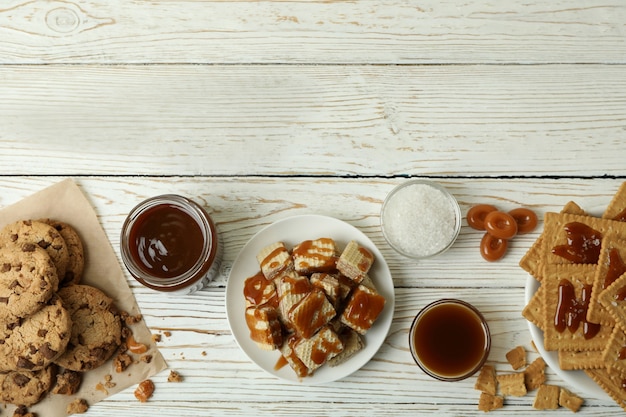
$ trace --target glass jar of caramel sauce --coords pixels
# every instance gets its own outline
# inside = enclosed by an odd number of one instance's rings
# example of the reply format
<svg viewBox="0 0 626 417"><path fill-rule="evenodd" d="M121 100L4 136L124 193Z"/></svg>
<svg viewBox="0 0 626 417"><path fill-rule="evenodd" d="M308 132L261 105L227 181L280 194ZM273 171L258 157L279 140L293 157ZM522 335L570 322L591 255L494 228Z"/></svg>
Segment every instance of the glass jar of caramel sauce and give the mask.
<svg viewBox="0 0 626 417"><path fill-rule="evenodd" d="M201 289L218 275L221 261L221 246L216 228L209 215L200 205L183 196L168 194L150 198L139 204L131 210L122 227L120 248L123 262L130 273L138 282L151 289L178 294L189 294Z"/></svg>

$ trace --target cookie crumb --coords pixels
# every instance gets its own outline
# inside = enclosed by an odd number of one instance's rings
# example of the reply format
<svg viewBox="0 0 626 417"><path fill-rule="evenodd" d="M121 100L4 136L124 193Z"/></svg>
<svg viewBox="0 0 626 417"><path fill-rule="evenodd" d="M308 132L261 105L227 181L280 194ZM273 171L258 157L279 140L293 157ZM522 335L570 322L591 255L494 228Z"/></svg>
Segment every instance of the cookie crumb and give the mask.
<svg viewBox="0 0 626 417"><path fill-rule="evenodd" d="M28 412L27 408L24 406L19 406L14 412L13 417L36 417L38 416L34 413Z"/></svg>
<svg viewBox="0 0 626 417"><path fill-rule="evenodd" d="M495 395L497 390L497 382L495 369L493 365L484 365L481 370L474 387L475 389L488 394Z"/></svg>
<svg viewBox="0 0 626 417"><path fill-rule="evenodd" d="M57 374L56 379L56 384L52 391L55 394L68 395L72 395L77 392L79 387L82 380L82 373L74 371L68 369L64 369L61 373Z"/></svg>
<svg viewBox="0 0 626 417"><path fill-rule="evenodd" d="M169 337L171 337L171 332L169 331L164 331L164 336Z"/></svg>
<svg viewBox="0 0 626 417"><path fill-rule="evenodd" d="M153 356L149 354L147 354L142 356L141 355L140 361L143 362L148 363L148 364L152 362Z"/></svg>
<svg viewBox="0 0 626 417"><path fill-rule="evenodd" d="M155 387L153 382L149 379L143 381L139 383L134 393L135 397L141 402L147 402L149 398L151 398L154 392Z"/></svg>
<svg viewBox="0 0 626 417"><path fill-rule="evenodd" d="M206 351L202 351L201 354L203 356L207 356L207 352Z"/></svg>
<svg viewBox="0 0 626 417"><path fill-rule="evenodd" d="M120 353L115 359L115 369L117 373L121 373L125 371L133 362L132 358L128 354L124 353Z"/></svg>
<svg viewBox="0 0 626 417"><path fill-rule="evenodd" d="M169 375L168 378L168 382L182 382L183 380L183 378L177 371L171 370Z"/></svg>
<svg viewBox="0 0 626 417"><path fill-rule="evenodd" d="M151 339L153 343L156 343L161 342L162 337L161 334L152 334Z"/></svg>
<svg viewBox="0 0 626 417"><path fill-rule="evenodd" d="M101 382L98 382L95 387L95 388L97 391L101 391L106 395L108 395L109 394L107 389L105 387Z"/></svg>
<svg viewBox="0 0 626 417"><path fill-rule="evenodd" d="M82 414L86 412L89 408L87 401L83 399L77 398L67 406L66 411L68 415L75 414Z"/></svg>
<svg viewBox="0 0 626 417"><path fill-rule="evenodd" d="M584 402L584 400L566 389L561 387L559 397L559 405L566 408L575 413L578 411Z"/></svg>

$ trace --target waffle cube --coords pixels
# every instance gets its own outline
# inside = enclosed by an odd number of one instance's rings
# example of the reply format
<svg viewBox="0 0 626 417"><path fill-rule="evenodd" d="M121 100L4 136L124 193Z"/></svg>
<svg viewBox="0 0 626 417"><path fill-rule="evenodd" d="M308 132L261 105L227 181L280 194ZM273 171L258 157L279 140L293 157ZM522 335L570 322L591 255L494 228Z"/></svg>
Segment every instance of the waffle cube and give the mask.
<svg viewBox="0 0 626 417"><path fill-rule="evenodd" d="M350 241L340 256L337 262L337 269L344 275L350 278L357 283L360 283L368 272L374 261L374 256L369 250L360 245L355 241Z"/></svg>
<svg viewBox="0 0 626 417"><path fill-rule="evenodd" d="M294 371L298 377L305 377L311 374L311 371L297 355L294 349L295 345L302 339L300 337L294 334L288 338L281 348L281 353L283 357L290 366Z"/></svg>
<svg viewBox="0 0 626 417"><path fill-rule="evenodd" d="M318 288L313 288L310 292L295 305L290 311L288 317L291 324L296 332L304 338L308 339L321 328L330 322L331 319L336 315L336 311L322 290Z"/></svg>
<svg viewBox="0 0 626 417"><path fill-rule="evenodd" d="M269 280L272 280L283 274L288 273L294 269L293 261L289 252L283 242L277 242L263 248L257 255L257 260L265 277Z"/></svg>
<svg viewBox="0 0 626 417"><path fill-rule="evenodd" d="M276 309L268 306L253 306L247 308L245 312L246 323L250 331L250 337L261 349L268 350L278 349L283 343L282 326L278 318L278 313Z"/></svg>
<svg viewBox="0 0 626 417"><path fill-rule="evenodd" d="M319 238L314 240L306 240L295 246L292 251L293 261L296 272L306 275L309 275L315 272L328 272L336 269L337 255L337 248L334 240L330 238Z"/></svg>
<svg viewBox="0 0 626 417"><path fill-rule="evenodd" d="M329 326L325 326L311 338L307 339L302 339L296 344L294 349L298 357L306 366L312 372L343 351L344 347L342 342L339 337Z"/></svg>
<svg viewBox="0 0 626 417"><path fill-rule="evenodd" d="M292 271L291 273L283 275L277 278L276 285L278 296L278 304L280 316L282 321L289 330L293 329L289 318L289 314L292 308L302 300L311 290L311 285L309 279L305 276L301 276Z"/></svg>
<svg viewBox="0 0 626 417"><path fill-rule="evenodd" d="M353 292L340 318L342 323L363 335L367 332L378 317L382 311L385 305L385 298L374 290L363 285L359 285Z"/></svg>

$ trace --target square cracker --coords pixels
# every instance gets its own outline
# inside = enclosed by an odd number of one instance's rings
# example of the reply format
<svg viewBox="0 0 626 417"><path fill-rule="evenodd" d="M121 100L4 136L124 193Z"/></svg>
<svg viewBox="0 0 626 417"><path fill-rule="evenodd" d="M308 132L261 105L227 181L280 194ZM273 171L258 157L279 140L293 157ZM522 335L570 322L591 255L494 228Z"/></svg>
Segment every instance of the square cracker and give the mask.
<svg viewBox="0 0 626 417"><path fill-rule="evenodd" d="M623 213L626 208L626 182L623 182L620 186L607 207L602 217L608 219L615 219Z"/></svg>
<svg viewBox="0 0 626 417"><path fill-rule="evenodd" d="M539 386L533 405L534 408L539 410L558 409L559 403L560 388L555 385L544 385Z"/></svg>
<svg viewBox="0 0 626 417"><path fill-rule="evenodd" d="M501 396L494 395L483 392L482 391L479 399L478 410L486 412L492 411L503 407L504 402L504 398Z"/></svg>
<svg viewBox="0 0 626 417"><path fill-rule="evenodd" d="M545 328L545 319L544 296L545 286L541 284L537 291L533 295L527 304L522 311L522 316L532 323L536 326L543 331Z"/></svg>
<svg viewBox="0 0 626 417"><path fill-rule="evenodd" d="M622 328L623 331L626 331L626 300L620 300L615 297L626 289L626 274L624 274L598 295L598 300L614 319L618 326Z"/></svg>
<svg viewBox="0 0 626 417"><path fill-rule="evenodd" d="M600 293L619 277L621 274L626 273L626 240L620 239L614 234L609 234L603 238L598 266L594 279L592 292L587 317L591 322L612 325L615 321L611 314L604 308L598 300ZM610 266L617 272L617 276L611 277L608 275L611 271Z"/></svg>
<svg viewBox="0 0 626 417"><path fill-rule="evenodd" d="M524 373L520 372L521 373L514 373L497 375L497 380L500 387L500 390L503 395L519 396L519 397L527 395L527 389L525 383L525 378Z"/></svg>
<svg viewBox="0 0 626 417"><path fill-rule="evenodd" d="M603 350L585 351L570 351L560 350L558 353L559 367L563 370L573 370L592 369L603 368L604 366Z"/></svg>
<svg viewBox="0 0 626 417"><path fill-rule="evenodd" d="M616 403L626 411L626 391L622 387L622 381L626 378L626 374L621 373L620 371L610 367L606 368L589 370L585 370L585 373L592 379L612 398L616 401Z"/></svg>
<svg viewBox="0 0 626 417"><path fill-rule="evenodd" d="M540 283L542 279L541 273L542 269L541 266L541 262L544 252L543 247L544 239L542 233L533 244L519 262L520 267L537 279ZM566 213L582 215L586 215L585 211L573 201L569 201L563 208L560 213Z"/></svg>
<svg viewBox="0 0 626 417"><path fill-rule="evenodd" d="M623 354L626 353L626 333L619 326L615 326L614 330L605 349L604 349L602 357L606 366L612 367L626 374L626 359Z"/></svg>
<svg viewBox="0 0 626 417"><path fill-rule="evenodd" d="M523 346L518 346L506 352L505 356L507 360L514 370L517 370L521 368L526 366L526 351Z"/></svg>
<svg viewBox="0 0 626 417"><path fill-rule="evenodd" d="M482 367L480 372L475 383L474 388L480 391L488 394L495 395L497 391L497 383L495 367L487 364Z"/></svg>
<svg viewBox="0 0 626 417"><path fill-rule="evenodd" d="M567 224L575 222L581 223L593 229L601 234L602 238L613 233L620 237L626 238L626 222L622 222L590 216L577 215L566 213L559 213L547 212L544 217L544 255L546 264L566 264L572 262L562 257L552 253L552 249L558 246L568 244L568 237L564 229ZM602 243L598 241L598 246Z"/></svg>
<svg viewBox="0 0 626 417"><path fill-rule="evenodd" d="M547 351L556 350L603 350L612 331L612 326L601 326L598 332L594 337L587 339L583 332L586 320L586 311L582 312L580 324L573 332L567 329L559 333L554 324L559 302L559 287L562 280L567 280L573 285L578 303L582 303L583 288L591 287L596 265L568 264L560 265L544 265L544 281L542 285L545 286L544 298L545 312L544 347Z"/></svg>
<svg viewBox="0 0 626 417"><path fill-rule="evenodd" d="M528 391L531 391L536 389L540 386L545 383L546 379L545 371L546 365L545 360L541 357L537 357L524 371L525 384Z"/></svg>
<svg viewBox="0 0 626 417"><path fill-rule="evenodd" d="M561 387L559 395L559 405L568 409L573 412L577 412L585 401L582 398L565 389Z"/></svg>

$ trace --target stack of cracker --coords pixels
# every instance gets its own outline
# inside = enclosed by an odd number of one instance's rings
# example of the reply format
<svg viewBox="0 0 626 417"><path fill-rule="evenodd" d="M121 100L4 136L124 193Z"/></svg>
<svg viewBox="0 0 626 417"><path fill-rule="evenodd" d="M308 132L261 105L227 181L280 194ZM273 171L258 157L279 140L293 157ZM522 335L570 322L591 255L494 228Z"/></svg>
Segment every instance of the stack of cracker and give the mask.
<svg viewBox="0 0 626 417"><path fill-rule="evenodd" d="M80 384L82 373L100 366L112 356L122 342L122 326L120 316L109 297L97 288L80 284L84 267L83 244L78 234L69 224L49 219L16 221L0 229L0 403L19 405L21 411L39 402L49 392L60 395L74 395Z"/></svg>
<svg viewBox="0 0 626 417"><path fill-rule="evenodd" d="M519 265L534 277L540 284L539 288L523 311L523 316L542 330L544 335L544 348L548 351L558 351L560 367L565 370L583 370L626 411L626 296L626 183L622 183L601 218L588 215L575 202L569 202L560 213L546 213L544 219L544 231L521 260Z"/></svg>
<svg viewBox="0 0 626 417"><path fill-rule="evenodd" d="M267 350L280 350L284 362L289 365L299 377L311 376L321 365L337 366L365 347L362 336L367 333L384 308L385 298L379 294L368 274L374 260L372 253L355 241L349 242L340 254L334 239L324 237L299 243L291 251L280 241L267 246L258 253L257 258L261 271L246 279L244 286L246 305L245 315L251 338L261 348Z"/></svg>

